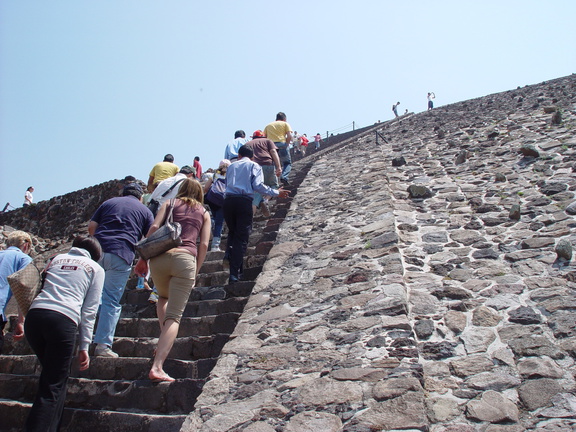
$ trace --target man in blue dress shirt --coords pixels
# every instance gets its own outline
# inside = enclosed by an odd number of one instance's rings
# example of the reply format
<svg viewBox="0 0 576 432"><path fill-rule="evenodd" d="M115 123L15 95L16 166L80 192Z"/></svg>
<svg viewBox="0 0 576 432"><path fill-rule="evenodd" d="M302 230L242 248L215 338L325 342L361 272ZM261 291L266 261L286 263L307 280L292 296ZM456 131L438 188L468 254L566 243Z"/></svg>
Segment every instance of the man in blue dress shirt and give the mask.
<svg viewBox="0 0 576 432"><path fill-rule="evenodd" d="M252 202L255 191L263 195L285 198L289 195L289 191L281 189L275 190L264 184L262 170L258 164L252 161L253 151L250 147L243 145L238 149L238 160L228 167L226 175L226 190L223 208L225 220L229 230L226 254L229 260L230 270L229 283L235 283L241 278L243 267L243 257L247 247L252 227L253 215Z"/></svg>

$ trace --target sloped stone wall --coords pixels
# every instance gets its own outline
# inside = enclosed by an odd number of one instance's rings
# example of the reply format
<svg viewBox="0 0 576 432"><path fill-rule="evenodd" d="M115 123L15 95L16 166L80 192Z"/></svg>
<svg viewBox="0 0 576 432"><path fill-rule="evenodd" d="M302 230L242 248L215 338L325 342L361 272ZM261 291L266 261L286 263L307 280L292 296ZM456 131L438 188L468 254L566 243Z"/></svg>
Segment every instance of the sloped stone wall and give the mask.
<svg viewBox="0 0 576 432"><path fill-rule="evenodd" d="M63 239L70 240L79 233L85 234L88 221L100 204L111 197L120 196L124 181L112 180L107 182L63 195L52 198L46 201L42 201L32 206L19 208L5 213L0 213L0 226L6 225L16 229L24 230L38 237L54 240Z"/></svg>
<svg viewBox="0 0 576 432"><path fill-rule="evenodd" d="M576 426L575 389L576 327L574 265L557 247L561 240L571 251L576 223L573 219L576 184L573 168L576 153L576 76L569 77L444 107L381 125L378 145L373 130L334 151L318 156L298 191L234 334L219 360L182 431L293 431L312 430L361 432L390 430L515 432L572 430ZM427 190L426 198L417 198L407 190L414 185ZM393 159L403 157L407 164L392 164Z"/></svg>

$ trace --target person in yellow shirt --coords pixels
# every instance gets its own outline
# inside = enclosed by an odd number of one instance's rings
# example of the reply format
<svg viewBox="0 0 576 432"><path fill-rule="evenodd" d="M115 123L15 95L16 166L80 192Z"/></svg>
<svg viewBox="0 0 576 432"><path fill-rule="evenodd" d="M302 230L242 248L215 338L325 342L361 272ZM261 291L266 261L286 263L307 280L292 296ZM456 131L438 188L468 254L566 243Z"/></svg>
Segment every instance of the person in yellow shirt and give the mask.
<svg viewBox="0 0 576 432"><path fill-rule="evenodd" d="M155 165L150 172L147 187L149 193L152 193L158 183L175 175L179 172L179 167L173 163L174 159L173 154L166 154L163 161L164 162L160 162Z"/></svg>
<svg viewBox="0 0 576 432"><path fill-rule="evenodd" d="M276 121L269 123L264 129L264 133L267 138L273 141L278 149L278 154L282 167L282 172L280 178L281 182L286 186L289 185L288 177L290 173L292 164L289 148L289 146L292 140L291 126L286 121L286 114L280 111L276 116Z"/></svg>

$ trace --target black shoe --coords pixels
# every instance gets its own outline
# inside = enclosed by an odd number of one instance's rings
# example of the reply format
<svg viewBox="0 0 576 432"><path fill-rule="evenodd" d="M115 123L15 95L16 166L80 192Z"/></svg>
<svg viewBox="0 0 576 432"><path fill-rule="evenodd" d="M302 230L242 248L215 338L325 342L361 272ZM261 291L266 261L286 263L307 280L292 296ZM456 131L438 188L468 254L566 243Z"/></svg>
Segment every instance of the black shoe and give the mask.
<svg viewBox="0 0 576 432"><path fill-rule="evenodd" d="M235 276L231 275L230 274L229 280L229 284L233 284L238 282L239 280L239 278Z"/></svg>
<svg viewBox="0 0 576 432"><path fill-rule="evenodd" d="M281 181L284 186L288 186L290 185L289 181L285 178L280 178Z"/></svg>

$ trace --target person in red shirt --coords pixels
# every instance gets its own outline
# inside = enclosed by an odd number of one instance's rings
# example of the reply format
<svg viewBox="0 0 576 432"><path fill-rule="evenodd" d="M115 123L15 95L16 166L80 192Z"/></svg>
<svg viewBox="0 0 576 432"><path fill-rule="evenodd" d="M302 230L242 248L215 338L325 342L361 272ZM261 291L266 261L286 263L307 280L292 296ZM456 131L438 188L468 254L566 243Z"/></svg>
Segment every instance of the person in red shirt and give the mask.
<svg viewBox="0 0 576 432"><path fill-rule="evenodd" d="M306 151L309 141L306 134L303 134L300 138L300 149L302 153L303 156L305 156Z"/></svg>
<svg viewBox="0 0 576 432"><path fill-rule="evenodd" d="M194 159L193 166L196 170L196 180L197 178L199 182L202 177L202 167L200 163L200 159L197 155Z"/></svg>

